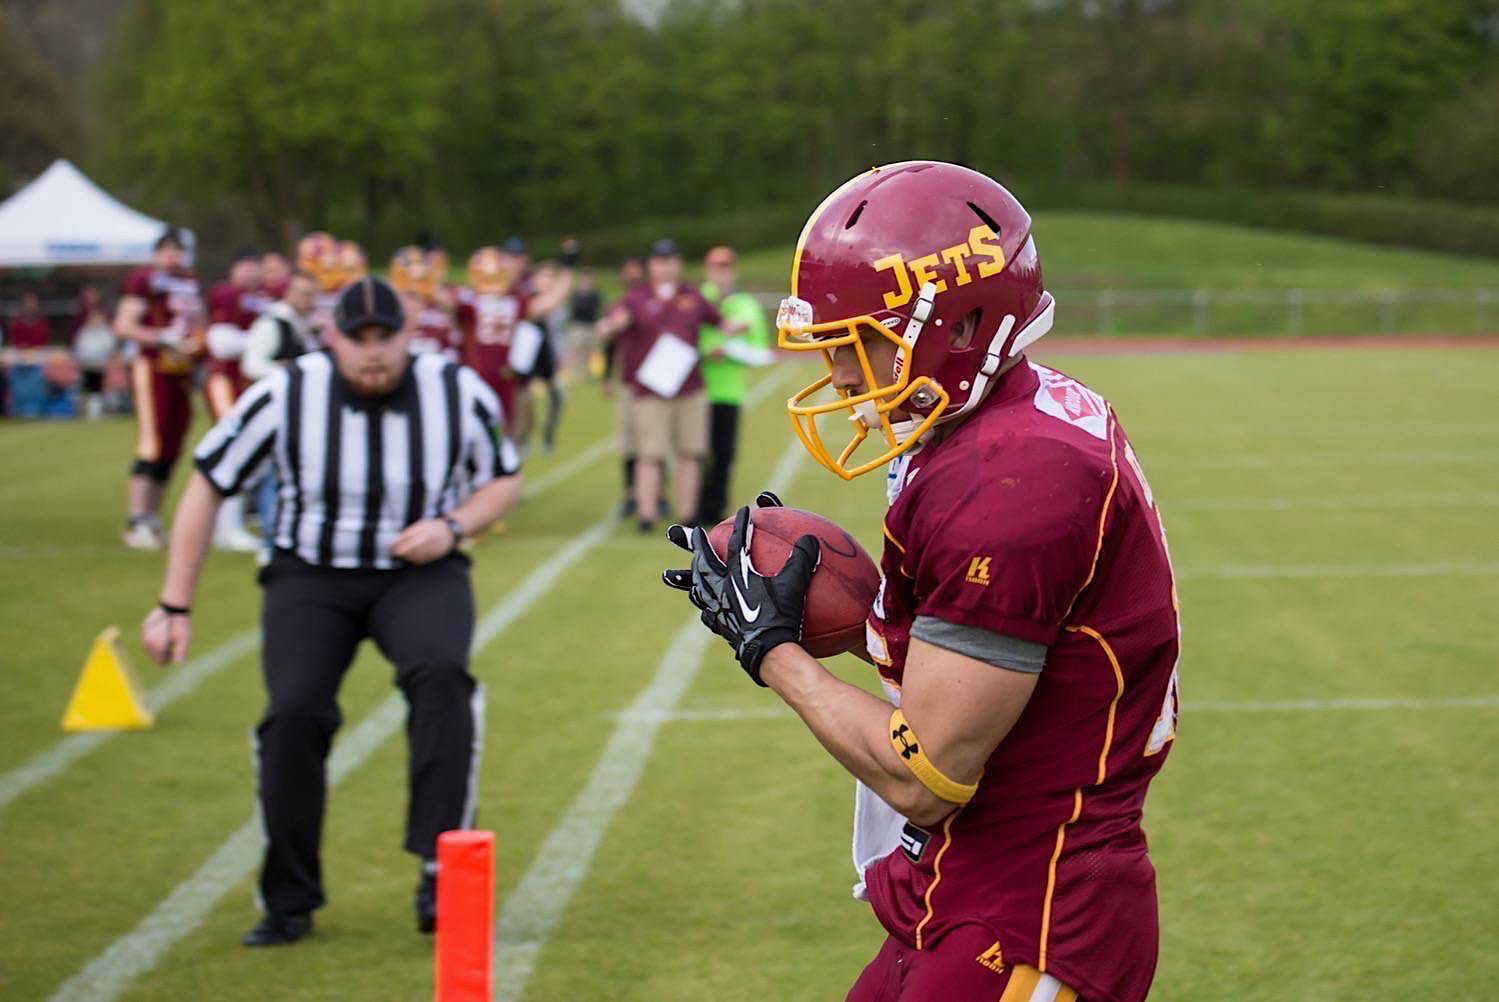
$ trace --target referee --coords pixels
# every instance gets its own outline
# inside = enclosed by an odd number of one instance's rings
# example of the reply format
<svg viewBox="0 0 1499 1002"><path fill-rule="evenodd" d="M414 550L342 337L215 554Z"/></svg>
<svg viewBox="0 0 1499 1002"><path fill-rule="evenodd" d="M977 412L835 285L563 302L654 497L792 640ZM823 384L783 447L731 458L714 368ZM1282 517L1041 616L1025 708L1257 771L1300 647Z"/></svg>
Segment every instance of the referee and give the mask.
<svg viewBox="0 0 1499 1002"><path fill-rule="evenodd" d="M384 281L364 277L339 294L327 350L304 355L253 385L197 447L194 472L177 510L160 603L142 623L144 647L160 663L182 663L191 640L191 601L219 503L274 466L279 488L273 531L274 554L262 571L262 668L269 704L253 735L266 848L258 889L265 917L242 938L246 947L293 943L312 931L312 911L324 904L319 848L326 793L325 765L333 734L341 722L336 693L360 641L370 637L395 667L395 680L408 702L409 796L405 848L423 859L417 891L417 928L428 933L435 926L436 838L441 832L473 825L484 690L467 669L475 616L468 560L456 544L504 515L519 495L518 458L512 445L498 430L503 417L496 397L479 376L436 355L411 356L399 298Z"/></svg>

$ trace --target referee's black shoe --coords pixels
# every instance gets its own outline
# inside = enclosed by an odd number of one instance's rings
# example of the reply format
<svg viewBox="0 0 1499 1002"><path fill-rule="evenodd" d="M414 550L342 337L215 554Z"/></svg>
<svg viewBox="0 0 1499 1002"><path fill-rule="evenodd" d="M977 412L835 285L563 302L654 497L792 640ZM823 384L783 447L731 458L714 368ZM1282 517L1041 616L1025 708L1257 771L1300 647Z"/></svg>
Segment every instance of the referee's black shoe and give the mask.
<svg viewBox="0 0 1499 1002"><path fill-rule="evenodd" d="M433 933L436 929L437 913L436 872L424 869L416 889L415 902L417 930L421 933Z"/></svg>
<svg viewBox="0 0 1499 1002"><path fill-rule="evenodd" d="M258 947L288 945L296 942L309 934L313 926L311 913L291 913L285 914L269 913L253 928L242 937L242 945L249 947Z"/></svg>

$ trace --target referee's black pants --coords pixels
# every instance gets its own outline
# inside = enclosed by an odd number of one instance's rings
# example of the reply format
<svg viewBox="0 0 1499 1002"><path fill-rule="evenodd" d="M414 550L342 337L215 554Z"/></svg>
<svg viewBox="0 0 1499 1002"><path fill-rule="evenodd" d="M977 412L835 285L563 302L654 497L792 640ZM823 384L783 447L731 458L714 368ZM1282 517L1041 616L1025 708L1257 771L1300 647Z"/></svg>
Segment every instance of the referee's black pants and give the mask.
<svg viewBox="0 0 1499 1002"><path fill-rule="evenodd" d="M445 830L472 826L483 715L483 689L468 672L468 657L475 619L468 558L454 553L429 564L393 570L341 570L312 566L279 551L263 574L262 666L269 704L255 732L259 799L267 845L259 886L264 909L273 913L307 912L324 904L319 850L326 800L326 762L333 736L342 720L336 696L360 640L371 637L395 668L395 680L408 703L409 799L404 848L426 859L436 858L436 837Z"/></svg>
<svg viewBox="0 0 1499 1002"><path fill-rule="evenodd" d="M734 403L713 402L710 406L710 419L709 434L711 458L703 477L697 512L698 521L708 525L715 525L724 519L732 470L737 450L737 430L741 407Z"/></svg>

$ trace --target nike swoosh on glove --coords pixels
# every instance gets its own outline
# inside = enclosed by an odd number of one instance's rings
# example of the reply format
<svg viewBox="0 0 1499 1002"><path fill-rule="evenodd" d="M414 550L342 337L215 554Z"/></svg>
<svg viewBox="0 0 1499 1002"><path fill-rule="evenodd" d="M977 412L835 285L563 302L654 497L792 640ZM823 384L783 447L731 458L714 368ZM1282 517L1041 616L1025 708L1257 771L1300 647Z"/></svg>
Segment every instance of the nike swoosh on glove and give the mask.
<svg viewBox="0 0 1499 1002"><path fill-rule="evenodd" d="M815 536L805 535L798 539L780 571L772 576L761 575L754 567L749 553L754 529L748 506L738 510L728 546L727 560L721 560L713 550L703 529L672 525L667 531L668 540L693 554L690 568L663 571L663 580L668 586L688 592L689 598L700 611L703 624L730 643L741 666L757 685L765 686L759 671L765 654L780 644L800 641L807 588L820 560L820 544Z"/></svg>

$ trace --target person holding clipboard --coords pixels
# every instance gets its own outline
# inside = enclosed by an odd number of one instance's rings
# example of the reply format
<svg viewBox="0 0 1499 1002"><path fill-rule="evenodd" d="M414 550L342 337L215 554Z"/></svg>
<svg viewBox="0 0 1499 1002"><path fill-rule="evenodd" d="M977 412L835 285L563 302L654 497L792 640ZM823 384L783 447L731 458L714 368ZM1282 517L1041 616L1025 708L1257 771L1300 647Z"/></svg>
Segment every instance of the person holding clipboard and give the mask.
<svg viewBox="0 0 1499 1002"><path fill-rule="evenodd" d="M705 323L732 335L743 331L743 323L726 322L715 305L708 302L695 287L681 283L682 261L675 241L660 238L651 247L647 265L647 282L628 291L597 325L600 338L615 342L625 402L624 413L636 457L633 488L640 532L652 532L662 484L663 465L669 458L674 461L672 482L677 518L683 525L696 522L701 460L708 450L708 410L699 362L698 335Z"/></svg>

